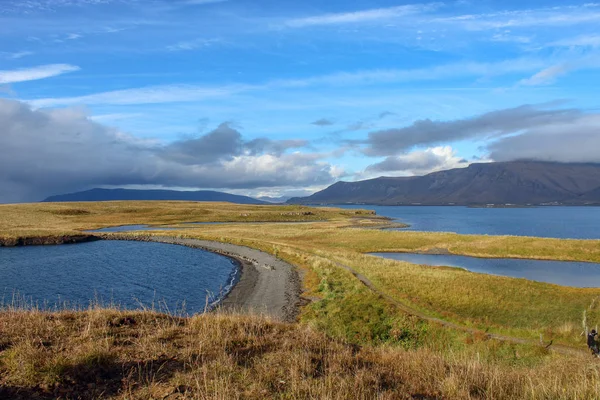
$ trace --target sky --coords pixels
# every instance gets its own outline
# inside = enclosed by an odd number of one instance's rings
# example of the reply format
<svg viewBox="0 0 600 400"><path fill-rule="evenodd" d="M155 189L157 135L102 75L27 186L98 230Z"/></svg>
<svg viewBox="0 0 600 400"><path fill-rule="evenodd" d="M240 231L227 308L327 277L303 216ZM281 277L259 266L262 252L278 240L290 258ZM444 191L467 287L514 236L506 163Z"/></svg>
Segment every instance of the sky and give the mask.
<svg viewBox="0 0 600 400"><path fill-rule="evenodd" d="M340 1L229 0L0 0L0 203L38 201L49 196L99 187L211 189L254 196L293 196L310 194L340 180L353 181L381 176L410 176L491 161L532 160L570 162L600 162L600 2L467 0L432 2L377 0Z"/></svg>

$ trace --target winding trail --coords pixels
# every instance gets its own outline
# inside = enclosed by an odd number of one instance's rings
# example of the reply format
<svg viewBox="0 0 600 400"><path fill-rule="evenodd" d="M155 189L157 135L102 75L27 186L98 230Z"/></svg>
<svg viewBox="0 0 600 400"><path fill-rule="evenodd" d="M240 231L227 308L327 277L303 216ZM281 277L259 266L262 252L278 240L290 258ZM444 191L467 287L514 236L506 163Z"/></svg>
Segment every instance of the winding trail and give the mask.
<svg viewBox="0 0 600 400"><path fill-rule="evenodd" d="M465 327L449 321L427 315L418 310L411 307L401 302L377 288L369 279L349 266L333 260L328 259L337 266L348 271L369 289L381 297L393 304L407 314L414 316L426 321L431 322L450 328L473 334L484 335L486 338L491 339L519 344L532 345L540 346L540 343L536 341L492 333L484 332L477 329ZM583 350L561 345L555 345L551 342L545 347L550 350L558 353L570 355L581 355L587 353Z"/></svg>
<svg viewBox="0 0 600 400"><path fill-rule="evenodd" d="M228 296L222 303L223 308L253 312L262 312L288 322L294 322L299 309L301 288L300 278L297 273L295 267L267 253L248 247L213 241L194 239L183 239L165 236L153 236L150 240L201 248L235 258L245 263L242 267L242 277ZM430 316L398 300L381 290L366 277L349 266L334 260L326 258L337 266L349 272L372 292L383 298L406 313L420 319L452 329L483 336L490 339L518 344L540 346L539 341L486 332L474 328L470 328L435 317ZM584 355L588 353L584 350L550 342L545 347L554 352L567 355Z"/></svg>

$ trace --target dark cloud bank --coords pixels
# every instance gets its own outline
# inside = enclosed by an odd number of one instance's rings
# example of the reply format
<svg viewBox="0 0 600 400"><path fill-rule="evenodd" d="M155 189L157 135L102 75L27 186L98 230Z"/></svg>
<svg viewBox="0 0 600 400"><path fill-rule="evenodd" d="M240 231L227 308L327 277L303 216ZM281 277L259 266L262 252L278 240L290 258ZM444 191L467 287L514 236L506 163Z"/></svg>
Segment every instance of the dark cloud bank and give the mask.
<svg viewBox="0 0 600 400"><path fill-rule="evenodd" d="M362 147L363 155L385 157L384 161L368 166L367 171L393 171L410 170L413 162L417 162L421 169L447 165L449 155L420 152L419 157L411 151L461 140L486 140L487 159L495 161L530 160L565 162L600 162L600 113L586 113L576 109L558 109L550 104L544 105L524 105L519 107L495 111L470 118L450 121L419 120L406 127L371 132L367 140L353 143ZM459 160L459 164L466 166L465 160Z"/></svg>
<svg viewBox="0 0 600 400"><path fill-rule="evenodd" d="M170 187L233 189L280 188L302 188L332 183L341 172L323 160L323 155L305 151L310 144L303 140L273 140L265 138L247 140L226 122L203 136L183 139L167 144L137 138L92 121L83 112L74 109L34 110L22 102L0 99L0 202L38 201L49 195L88 189L98 186L152 185ZM468 162L457 157L447 145L459 140L487 140L484 157L496 161L506 161L522 159L565 162L600 162L600 114L560 108L555 105L529 105L491 112L470 118L451 121L421 120L402 128L371 132L366 140L351 143L366 156L384 158L365 169L371 173L426 173L431 170L467 166Z"/></svg>
<svg viewBox="0 0 600 400"><path fill-rule="evenodd" d="M141 140L92 121L81 111L70 109L48 110L33 110L26 104L10 100L0 99L0 202L37 201L49 195L86 189L97 186L154 185L177 187L237 189L267 187L300 187L333 183L332 167L315 154L287 151L305 146L307 142L300 140L277 141L263 138L246 141L239 132L225 123L206 135L177 141L166 145L153 141Z"/></svg>

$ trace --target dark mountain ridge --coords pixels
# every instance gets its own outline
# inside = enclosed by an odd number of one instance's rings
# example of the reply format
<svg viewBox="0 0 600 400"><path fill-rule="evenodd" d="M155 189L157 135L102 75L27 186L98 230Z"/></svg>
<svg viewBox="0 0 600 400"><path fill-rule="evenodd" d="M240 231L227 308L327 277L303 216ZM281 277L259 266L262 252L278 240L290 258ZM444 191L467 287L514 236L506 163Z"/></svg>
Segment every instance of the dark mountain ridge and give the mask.
<svg viewBox="0 0 600 400"><path fill-rule="evenodd" d="M355 182L338 182L323 190L308 197L290 199L287 203L300 204L328 204L361 203L387 205L491 205L522 205L557 204L580 205L600 204L600 164L539 162L533 161L515 161L513 162L483 163L472 164L468 167L436 172L424 176L402 177L385 177Z"/></svg>
<svg viewBox="0 0 600 400"><path fill-rule="evenodd" d="M184 201L227 202L241 204L249 204L260 205L269 203L249 197L214 191L185 191L163 190L145 190L123 189L104 189L96 188L91 190L47 197L43 202L68 202L91 201L108 201L131 200L179 200Z"/></svg>

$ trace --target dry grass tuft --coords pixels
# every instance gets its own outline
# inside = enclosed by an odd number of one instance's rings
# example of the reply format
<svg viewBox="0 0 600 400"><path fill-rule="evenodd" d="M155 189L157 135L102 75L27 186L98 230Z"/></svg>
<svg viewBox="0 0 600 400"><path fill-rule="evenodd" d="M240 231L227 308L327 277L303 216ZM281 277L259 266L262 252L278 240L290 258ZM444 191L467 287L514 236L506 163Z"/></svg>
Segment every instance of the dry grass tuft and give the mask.
<svg viewBox="0 0 600 400"><path fill-rule="evenodd" d="M0 397L17 399L42 398L188 399L281 398L366 399L438 398L451 399L593 399L600 389L600 377L595 365L584 359L553 359L535 369L494 366L478 360L451 354L445 357L425 349L407 351L397 347L355 346L336 341L306 326L277 323L260 317L214 314L182 319L149 312L130 312L108 309L91 309L80 313L69 312L49 313L13 310L0 313Z"/></svg>

